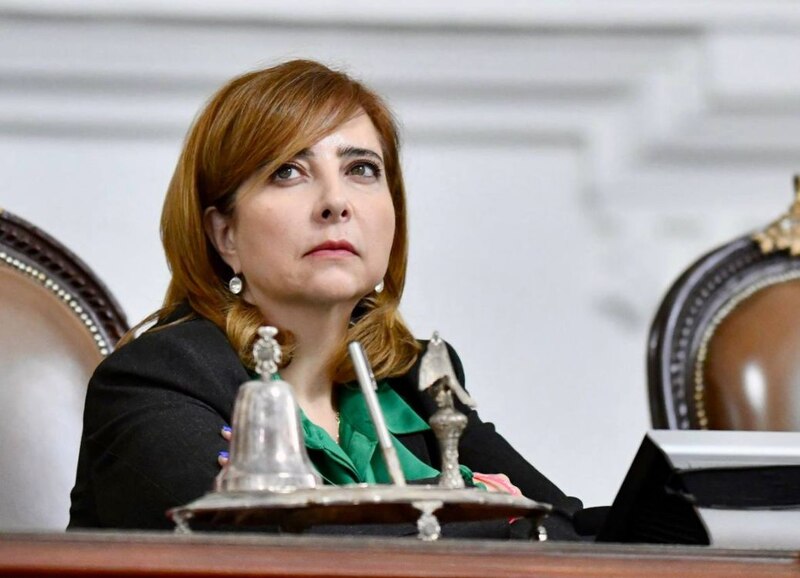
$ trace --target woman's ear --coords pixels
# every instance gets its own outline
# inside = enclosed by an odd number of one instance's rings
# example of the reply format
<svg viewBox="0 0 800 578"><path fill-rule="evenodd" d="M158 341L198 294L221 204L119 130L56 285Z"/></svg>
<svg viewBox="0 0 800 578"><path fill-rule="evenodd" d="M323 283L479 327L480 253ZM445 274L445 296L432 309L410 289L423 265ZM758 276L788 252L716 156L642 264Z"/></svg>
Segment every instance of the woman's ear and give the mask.
<svg viewBox="0 0 800 578"><path fill-rule="evenodd" d="M208 207L204 214L204 226L206 234L222 259L236 273L241 272L240 261L236 249L233 228L231 224L231 218L224 215L215 207Z"/></svg>

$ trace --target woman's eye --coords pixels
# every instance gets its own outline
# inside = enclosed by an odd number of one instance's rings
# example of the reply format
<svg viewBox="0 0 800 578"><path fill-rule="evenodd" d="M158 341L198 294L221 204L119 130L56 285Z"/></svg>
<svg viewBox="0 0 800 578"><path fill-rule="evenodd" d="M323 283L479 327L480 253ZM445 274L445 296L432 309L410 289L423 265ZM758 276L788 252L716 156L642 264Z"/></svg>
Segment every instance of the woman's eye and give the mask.
<svg viewBox="0 0 800 578"><path fill-rule="evenodd" d="M348 172L353 176L364 177L374 179L378 178L380 175L380 168L375 164L367 162L360 162L352 165Z"/></svg>
<svg viewBox="0 0 800 578"><path fill-rule="evenodd" d="M299 170L294 165L285 164L280 167L273 173L272 178L273 181L285 181L290 180L299 176Z"/></svg>

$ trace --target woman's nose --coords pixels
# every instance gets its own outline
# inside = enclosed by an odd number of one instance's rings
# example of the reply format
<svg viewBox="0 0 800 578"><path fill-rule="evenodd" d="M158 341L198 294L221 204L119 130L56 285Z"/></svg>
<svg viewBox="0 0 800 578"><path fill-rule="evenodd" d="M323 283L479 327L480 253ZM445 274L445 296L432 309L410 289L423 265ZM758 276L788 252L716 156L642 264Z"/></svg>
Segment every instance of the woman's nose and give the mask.
<svg viewBox="0 0 800 578"><path fill-rule="evenodd" d="M347 198L340 182L336 179L326 179L322 184L322 189L319 203L316 209L317 218L324 222L335 222L348 219L351 213L351 209Z"/></svg>
<svg viewBox="0 0 800 578"><path fill-rule="evenodd" d="M326 221L344 220L350 215L346 207L341 207L335 206L333 207L327 207L322 211L321 218Z"/></svg>

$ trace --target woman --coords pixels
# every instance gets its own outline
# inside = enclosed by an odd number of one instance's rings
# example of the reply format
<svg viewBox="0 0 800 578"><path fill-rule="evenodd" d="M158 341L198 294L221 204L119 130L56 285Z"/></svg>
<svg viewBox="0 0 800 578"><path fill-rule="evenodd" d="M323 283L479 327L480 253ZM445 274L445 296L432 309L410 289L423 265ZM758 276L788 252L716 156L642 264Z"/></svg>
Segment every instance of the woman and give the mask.
<svg viewBox="0 0 800 578"><path fill-rule="evenodd" d="M156 326L126 341L98 367L88 389L77 481L73 491L70 527L170 528L165 510L198 498L210 489L228 442L219 432L227 427L238 386L249 378L256 329L265 323L279 327L285 362L280 375L292 385L302 411L306 444L314 464L327 481L337 483L389 481L368 430L363 425L363 401L346 384L355 380L345 345L359 339L381 384L379 396L409 480L435 478L439 466L435 439L425 423L436 407L416 386L420 345L397 313L405 279L407 252L406 211L396 129L389 111L376 95L345 75L310 61L294 61L234 79L213 97L191 128L166 197L162 218L162 237L172 277L162 309L151 317ZM520 456L473 411L460 407L470 419L459 450L465 478L473 483L471 470L494 489L516 489L492 474L504 474L528 497L555 505L557 513L549 523L551 534L571 536L570 516L581 502L567 497ZM452 360L463 383L461 364L451 349Z"/></svg>

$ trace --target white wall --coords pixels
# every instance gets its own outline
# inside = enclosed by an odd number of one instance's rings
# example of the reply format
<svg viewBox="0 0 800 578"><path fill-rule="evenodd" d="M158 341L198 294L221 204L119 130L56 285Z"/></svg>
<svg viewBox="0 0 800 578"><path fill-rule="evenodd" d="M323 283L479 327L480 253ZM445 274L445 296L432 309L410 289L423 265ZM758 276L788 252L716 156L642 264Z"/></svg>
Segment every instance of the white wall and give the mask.
<svg viewBox="0 0 800 578"><path fill-rule="evenodd" d="M494 2L300 3L275 5L241 2L65 2L0 1L0 206L38 224L82 256L110 286L134 322L158 307L168 279L158 239L158 216L165 189L189 121L214 88L239 71L303 55L345 68L385 94L404 124L404 155L411 213L412 251L404 313L420 337L438 328L460 351L483 416L494 421L519 450L563 488L591 505L610 503L649 422L644 365L647 326L669 284L700 252L768 221L791 201L790 176L800 165L800 34L800 10L791 2L534 1L506 3L501 11Z"/></svg>

